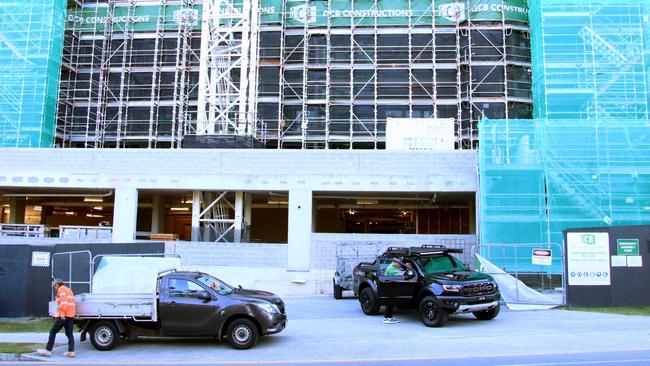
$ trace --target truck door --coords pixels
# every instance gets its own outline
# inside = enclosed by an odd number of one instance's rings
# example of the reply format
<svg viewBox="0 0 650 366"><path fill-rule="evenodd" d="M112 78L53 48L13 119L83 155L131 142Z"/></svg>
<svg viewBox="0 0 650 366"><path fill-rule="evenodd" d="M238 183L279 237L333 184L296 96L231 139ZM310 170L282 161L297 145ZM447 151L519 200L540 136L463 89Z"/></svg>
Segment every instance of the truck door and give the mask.
<svg viewBox="0 0 650 366"><path fill-rule="evenodd" d="M168 336L211 336L217 334L216 325L216 315L219 309L215 296L212 293L212 300L206 300L197 298L199 291L208 291L197 283L186 278L177 278L171 277L167 279L167 285L162 293L159 305L163 335Z"/></svg>
<svg viewBox="0 0 650 366"><path fill-rule="evenodd" d="M415 291L418 279L417 275L410 278L405 276L406 268L401 268L398 274L387 274L386 268L391 264L391 258L382 258L378 264L377 282L379 298L380 298L382 303L392 303L397 304L410 302L415 295Z"/></svg>

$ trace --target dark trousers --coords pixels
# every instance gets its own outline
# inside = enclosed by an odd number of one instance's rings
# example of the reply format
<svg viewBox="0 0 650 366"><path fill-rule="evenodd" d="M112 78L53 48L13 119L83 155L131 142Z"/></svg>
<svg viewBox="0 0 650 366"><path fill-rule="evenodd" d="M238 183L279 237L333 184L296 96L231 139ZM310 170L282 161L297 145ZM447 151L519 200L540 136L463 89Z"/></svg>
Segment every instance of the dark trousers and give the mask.
<svg viewBox="0 0 650 366"><path fill-rule="evenodd" d="M385 311L384 318L392 318L393 316L394 305L386 305L385 307Z"/></svg>
<svg viewBox="0 0 650 366"><path fill-rule="evenodd" d="M55 322L52 327L49 334L49 339L46 348L50 352L53 348L53 347L57 333L63 328L65 328L65 334L68 339L68 352L74 352L74 347L73 324L74 318L66 317L65 320L60 318L56 318Z"/></svg>

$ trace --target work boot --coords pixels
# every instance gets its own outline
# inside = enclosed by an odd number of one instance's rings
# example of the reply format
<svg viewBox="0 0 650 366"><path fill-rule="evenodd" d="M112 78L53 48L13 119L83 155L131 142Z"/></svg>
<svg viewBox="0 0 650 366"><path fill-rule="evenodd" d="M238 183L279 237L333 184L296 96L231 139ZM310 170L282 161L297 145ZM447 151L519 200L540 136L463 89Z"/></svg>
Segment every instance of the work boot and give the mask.
<svg viewBox="0 0 650 366"><path fill-rule="evenodd" d="M69 352L64 352L63 355L65 357L73 358L75 357L75 353L74 352L70 352L68 351Z"/></svg>
<svg viewBox="0 0 650 366"><path fill-rule="evenodd" d="M51 357L51 351L49 351L45 349L39 349L36 351L37 355L47 357Z"/></svg>
<svg viewBox="0 0 650 366"><path fill-rule="evenodd" d="M394 324L399 323L399 320L397 320L391 317L392 318L384 318L383 323L386 324Z"/></svg>

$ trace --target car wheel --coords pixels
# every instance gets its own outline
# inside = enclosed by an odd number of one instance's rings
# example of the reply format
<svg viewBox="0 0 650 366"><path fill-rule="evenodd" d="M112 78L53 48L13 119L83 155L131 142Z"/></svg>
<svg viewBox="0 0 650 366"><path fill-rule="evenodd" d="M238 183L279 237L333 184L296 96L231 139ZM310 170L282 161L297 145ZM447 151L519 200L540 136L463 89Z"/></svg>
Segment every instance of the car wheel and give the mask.
<svg viewBox="0 0 650 366"><path fill-rule="evenodd" d="M497 306L491 309L483 311L473 312L473 314L477 319L482 320L489 320L493 319L499 314L500 310L500 304L497 304Z"/></svg>
<svg viewBox="0 0 650 366"><path fill-rule="evenodd" d="M120 340L120 336L114 322L106 321L100 321L93 326L90 332L90 338L91 342L96 349L102 351L107 351L112 349L118 344Z"/></svg>
<svg viewBox="0 0 650 366"><path fill-rule="evenodd" d="M426 326L431 327L437 327L442 326L446 322L448 318L448 314L446 310L442 309L438 303L437 299L433 296L427 296L422 299L419 306L419 313L422 321Z"/></svg>
<svg viewBox="0 0 650 366"><path fill-rule="evenodd" d="M342 287L337 284L334 281L333 288L333 295L335 299L342 299L342 291L343 291Z"/></svg>
<svg viewBox="0 0 650 366"><path fill-rule="evenodd" d="M258 331L256 326L250 319L235 319L228 327L227 331L228 341L231 346L236 349L248 349L255 345L258 339Z"/></svg>
<svg viewBox="0 0 650 366"><path fill-rule="evenodd" d="M367 315L378 315L380 306L378 305L377 300L371 288L366 286L362 291L359 297L360 304L363 312Z"/></svg>

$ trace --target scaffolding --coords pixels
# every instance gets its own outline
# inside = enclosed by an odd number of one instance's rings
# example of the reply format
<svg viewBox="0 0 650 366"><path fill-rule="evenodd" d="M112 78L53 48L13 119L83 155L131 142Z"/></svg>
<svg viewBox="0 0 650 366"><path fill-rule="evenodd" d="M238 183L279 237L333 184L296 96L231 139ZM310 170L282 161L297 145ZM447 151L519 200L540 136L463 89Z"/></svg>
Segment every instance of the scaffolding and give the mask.
<svg viewBox="0 0 650 366"><path fill-rule="evenodd" d="M257 116L265 128L268 147L321 148L385 148L386 120L391 117L412 118L454 118L457 148L474 148L478 139L476 122L485 116L492 118L530 118L532 110L528 16L525 1L441 1L407 0L341 1L333 2L289 0L277 3L283 10L262 7L259 50ZM491 13L481 9L503 9Z"/></svg>
<svg viewBox="0 0 650 366"><path fill-rule="evenodd" d="M647 119L649 110L648 71L649 34L648 23L649 8L646 1L632 0L534 0L530 5L534 83L535 117L554 119L562 118L575 119Z"/></svg>
<svg viewBox="0 0 650 366"><path fill-rule="evenodd" d="M481 186L480 235L482 243L563 243L562 230L572 228L647 224L650 220L650 126L646 120L586 120L574 119L538 120L485 120L481 122L479 160Z"/></svg>
<svg viewBox="0 0 650 366"><path fill-rule="evenodd" d="M188 123L196 120L196 104L200 40L200 10L193 0L164 1L152 6L150 2L109 0L90 2L69 1L67 15L56 134L56 145L63 147L87 147L92 148L115 147L180 147Z"/></svg>
<svg viewBox="0 0 650 366"><path fill-rule="evenodd" d="M478 140L477 123L481 118L528 118L532 117L531 66L527 6L525 0L362 0L349 1L263 0L145 1L97 1L69 5L57 129L57 145L68 147L180 147L188 135L207 136L253 136L270 148L384 148L387 118L454 118L457 148L475 148Z"/></svg>
<svg viewBox="0 0 650 366"><path fill-rule="evenodd" d="M66 0L35 0L24 2L0 2L0 74L0 147L50 147L53 140L58 89Z"/></svg>

